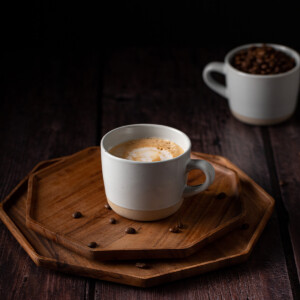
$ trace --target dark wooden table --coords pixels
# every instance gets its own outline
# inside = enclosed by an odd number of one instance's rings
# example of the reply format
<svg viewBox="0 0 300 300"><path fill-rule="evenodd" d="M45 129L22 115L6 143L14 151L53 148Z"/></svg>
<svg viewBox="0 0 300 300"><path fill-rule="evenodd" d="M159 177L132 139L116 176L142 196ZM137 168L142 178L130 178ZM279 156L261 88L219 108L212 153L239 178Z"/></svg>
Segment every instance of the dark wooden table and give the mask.
<svg viewBox="0 0 300 300"><path fill-rule="evenodd" d="M39 161L70 154L89 146L98 145L102 135L109 130L122 125L134 123L157 123L179 128L191 137L193 150L225 156L244 171L276 199L276 208L252 254L247 262L199 276L147 289L142 289L81 277L69 275L37 267L19 245L4 225L0 222L0 299L293 299L300 299L299 279L300 271L300 188L300 111L299 106L294 116L285 123L270 127L254 127L243 124L232 117L226 101L211 91L202 81L202 71L206 63L215 60L221 61L230 47L220 47L208 46L204 48L116 48L76 53L65 51L24 51L5 53L2 57L1 98L0 102L1 142L0 154L1 168L1 200L5 197L12 189Z"/></svg>

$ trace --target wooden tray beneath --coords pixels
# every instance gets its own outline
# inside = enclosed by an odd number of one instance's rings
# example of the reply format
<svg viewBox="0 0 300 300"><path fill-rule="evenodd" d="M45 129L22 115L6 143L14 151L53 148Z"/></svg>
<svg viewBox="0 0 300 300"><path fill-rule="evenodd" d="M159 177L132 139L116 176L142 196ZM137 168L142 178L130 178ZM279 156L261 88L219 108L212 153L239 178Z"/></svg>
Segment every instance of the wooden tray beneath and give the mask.
<svg viewBox="0 0 300 300"><path fill-rule="evenodd" d="M242 223L245 216L244 207L239 197L239 179L236 172L221 165L213 163L216 173L215 181L208 190L185 200L178 212L166 219L154 222L141 222L129 220L118 215L104 207L106 200L102 178L99 147L92 147L79 152L54 165L34 173L29 179L26 221L27 227L77 253L89 258L104 260L112 260L162 258L179 258L186 257L196 252L202 247L226 234ZM204 180L200 171L191 174L189 182L195 184ZM168 230L180 223L185 227L178 233L173 233ZM124 232L129 226L136 229L137 234L128 234ZM80 211L83 216L75 220L71 215L76 211ZM88 247L89 242L97 242L97 248ZM110 224L109 219L113 217L116 219L116 224Z"/></svg>
<svg viewBox="0 0 300 300"><path fill-rule="evenodd" d="M241 185L241 197L244 201L246 209L245 222L241 228L236 229L226 236L210 244L195 254L184 259L164 260L154 260L148 261L149 269L140 269L135 266L136 261L103 262L91 260L71 252L63 247L37 234L26 227L26 221L25 217L26 205L28 176L22 180L0 205L0 218L37 266L41 266L68 273L96 278L98 279L142 287L147 287L185 278L242 262L247 259L271 215L274 207L274 199L269 195L242 171L225 158L206 154L194 153L194 158L201 158L218 163L233 169L239 174ZM42 162L35 167L32 172L54 163L54 161Z"/></svg>

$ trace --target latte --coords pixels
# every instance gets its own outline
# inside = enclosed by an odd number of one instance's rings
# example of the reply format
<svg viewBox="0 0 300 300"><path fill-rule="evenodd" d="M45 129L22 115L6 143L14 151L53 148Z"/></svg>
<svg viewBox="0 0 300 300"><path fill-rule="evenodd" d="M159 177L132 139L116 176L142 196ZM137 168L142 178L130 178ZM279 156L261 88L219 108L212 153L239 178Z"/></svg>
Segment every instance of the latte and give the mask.
<svg viewBox="0 0 300 300"><path fill-rule="evenodd" d="M112 155L129 160L135 161L146 162L151 162L162 161L174 158L184 153L184 150L180 146L175 143L171 141L159 138L154 137L152 138L145 138L133 140L128 141L120 144L114 147L109 151Z"/></svg>

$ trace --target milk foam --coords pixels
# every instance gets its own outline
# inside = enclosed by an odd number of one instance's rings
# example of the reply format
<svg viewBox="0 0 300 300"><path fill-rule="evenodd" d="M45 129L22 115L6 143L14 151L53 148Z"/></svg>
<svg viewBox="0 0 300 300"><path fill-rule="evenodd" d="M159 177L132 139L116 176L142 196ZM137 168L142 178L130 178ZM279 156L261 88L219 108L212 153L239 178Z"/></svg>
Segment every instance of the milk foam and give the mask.
<svg viewBox="0 0 300 300"><path fill-rule="evenodd" d="M144 147L140 148L136 148L129 152L125 158L131 160L135 161L148 162L161 161L171 159L173 158L172 154L168 151L163 149L159 149L155 147Z"/></svg>
<svg viewBox="0 0 300 300"><path fill-rule="evenodd" d="M118 157L126 159L135 161L148 162L162 161L174 158L182 154L184 151L180 146L175 143L171 141L158 138L145 138L127 141L116 146L109 150L110 153Z"/></svg>

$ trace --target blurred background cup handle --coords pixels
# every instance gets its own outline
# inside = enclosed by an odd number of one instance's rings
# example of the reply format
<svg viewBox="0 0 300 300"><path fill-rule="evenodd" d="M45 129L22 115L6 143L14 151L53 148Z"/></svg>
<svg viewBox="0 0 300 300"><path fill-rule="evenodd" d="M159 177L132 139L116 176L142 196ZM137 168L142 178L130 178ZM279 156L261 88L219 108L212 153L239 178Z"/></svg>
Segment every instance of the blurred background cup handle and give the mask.
<svg viewBox="0 0 300 300"><path fill-rule="evenodd" d="M212 72L215 72L223 74L226 78L225 64L220 62L212 62L208 64L207 64L203 71L203 79L206 84L214 91L220 95L228 99L228 95L226 86L222 84L217 82L212 76Z"/></svg>

